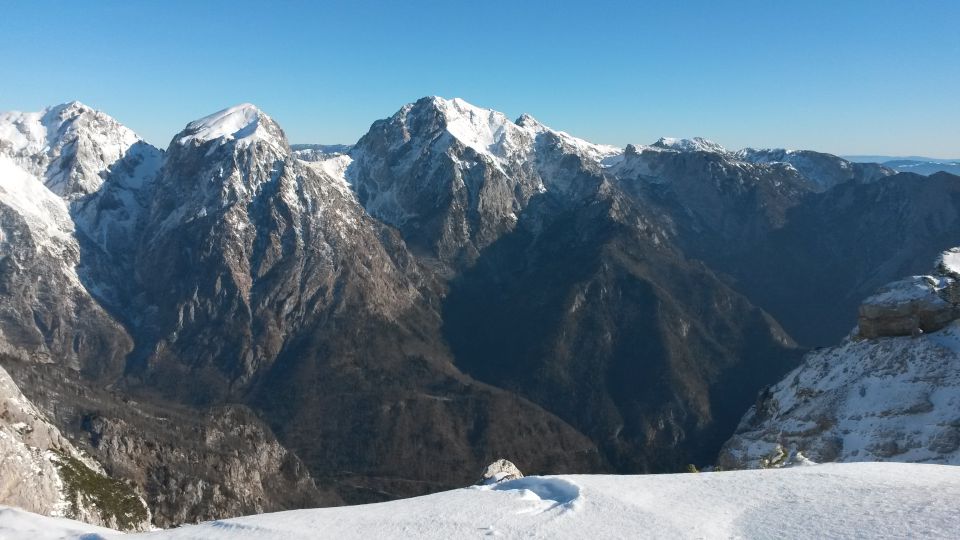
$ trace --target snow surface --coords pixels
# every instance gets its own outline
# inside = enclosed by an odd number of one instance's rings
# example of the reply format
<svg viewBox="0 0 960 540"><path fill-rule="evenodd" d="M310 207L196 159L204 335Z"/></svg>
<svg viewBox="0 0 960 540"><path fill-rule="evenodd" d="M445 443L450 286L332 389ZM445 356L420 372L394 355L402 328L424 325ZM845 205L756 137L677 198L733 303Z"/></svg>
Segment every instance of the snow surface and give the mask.
<svg viewBox="0 0 960 540"><path fill-rule="evenodd" d="M120 534L113 530L63 518L41 516L15 508L0 506L0 540L53 540L74 539L95 540L107 537L113 534Z"/></svg>
<svg viewBox="0 0 960 540"><path fill-rule="evenodd" d="M941 267L943 272L956 278L960 278L960 248L953 248L942 253L938 262L938 266Z"/></svg>
<svg viewBox="0 0 960 540"><path fill-rule="evenodd" d="M943 329L916 337L904 336L865 340L848 339L838 346L809 353L802 364L771 389L761 414L754 408L745 416L735 435L721 451L721 464L749 467L768 466L780 456L799 450L815 461L857 462L888 461L960 465L960 322L955 321Z"/></svg>
<svg viewBox="0 0 960 540"><path fill-rule="evenodd" d="M955 510L960 497L960 468L947 466L883 463L821 465L783 469L671 475L528 477L491 486L472 487L416 498L371 505L291 511L217 521L139 535L125 535L8 509L0 512L0 538L34 538L39 530L48 538L78 538L78 531L89 531L87 538L213 539L260 539L336 538L340 539L517 537L558 538L955 538L960 537L960 513Z"/></svg>
<svg viewBox="0 0 960 540"><path fill-rule="evenodd" d="M33 235L38 248L55 248L50 241L71 242L74 226L66 202L52 192L38 179L20 167L11 159L5 156L0 156L0 203L11 207L25 220ZM55 249L54 255L60 255L59 249Z"/></svg>

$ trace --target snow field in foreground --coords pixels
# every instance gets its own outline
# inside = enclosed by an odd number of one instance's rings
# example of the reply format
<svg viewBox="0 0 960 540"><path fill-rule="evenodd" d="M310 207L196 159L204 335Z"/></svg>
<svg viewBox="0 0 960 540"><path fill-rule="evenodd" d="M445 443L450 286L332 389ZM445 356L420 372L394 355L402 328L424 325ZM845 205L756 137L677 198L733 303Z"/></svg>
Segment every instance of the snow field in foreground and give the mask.
<svg viewBox="0 0 960 540"><path fill-rule="evenodd" d="M612 538L960 538L960 467L894 463L829 464L789 469L642 476L582 475L525 478L490 486L465 488L416 498L371 505L281 512L217 521L151 533L125 535L82 524L37 516L13 509L0 509L0 539L43 538L86 538L214 539L379 538L476 538L481 537Z"/></svg>

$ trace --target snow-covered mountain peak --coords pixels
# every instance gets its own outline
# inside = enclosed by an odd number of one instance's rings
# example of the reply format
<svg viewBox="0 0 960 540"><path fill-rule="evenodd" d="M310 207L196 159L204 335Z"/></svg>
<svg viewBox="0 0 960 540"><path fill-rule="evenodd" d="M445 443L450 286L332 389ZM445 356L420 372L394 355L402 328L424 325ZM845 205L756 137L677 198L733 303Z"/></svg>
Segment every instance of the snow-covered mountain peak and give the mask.
<svg viewBox="0 0 960 540"><path fill-rule="evenodd" d="M531 115L527 113L524 113L519 116L515 122L520 127L528 128L545 127L544 125Z"/></svg>
<svg viewBox="0 0 960 540"><path fill-rule="evenodd" d="M250 103L243 103L238 105L221 110L202 118L189 123L184 130L174 138L180 145L203 144L210 141L219 140L223 143L235 141L239 147L244 147L256 141L262 141L277 147L286 147L286 139L278 124L254 105Z"/></svg>
<svg viewBox="0 0 960 540"><path fill-rule="evenodd" d="M35 112L21 112L15 111L0 113L0 154L10 158L26 171L41 179L48 188L59 196L71 199L86 195L99 189L108 170L123 159L134 145L149 146L135 133L108 115L76 100Z"/></svg>
<svg viewBox="0 0 960 540"><path fill-rule="evenodd" d="M407 114L413 122L424 121L426 116L435 115L440 127L465 146L481 154L502 156L519 143L518 139L522 138L522 130L505 115L496 111L475 106L459 98L447 99L435 96L415 102Z"/></svg>
<svg viewBox="0 0 960 540"><path fill-rule="evenodd" d="M695 137L691 139L684 138L662 137L652 144L653 147L684 152L697 152L728 153L724 147L717 143L701 137Z"/></svg>
<svg viewBox="0 0 960 540"><path fill-rule="evenodd" d="M401 109L394 117L412 128L414 124L419 126L428 125L441 128L456 140L480 154L487 155L496 161L530 151L534 142L546 135L548 139L560 144L567 151L576 153L598 162L607 157L622 153L622 149L612 146L595 144L575 137L565 132L552 129L528 114L521 115L516 121L512 121L503 113L473 105L460 98L447 99L434 96L418 101ZM427 124L427 115L435 115L436 124Z"/></svg>

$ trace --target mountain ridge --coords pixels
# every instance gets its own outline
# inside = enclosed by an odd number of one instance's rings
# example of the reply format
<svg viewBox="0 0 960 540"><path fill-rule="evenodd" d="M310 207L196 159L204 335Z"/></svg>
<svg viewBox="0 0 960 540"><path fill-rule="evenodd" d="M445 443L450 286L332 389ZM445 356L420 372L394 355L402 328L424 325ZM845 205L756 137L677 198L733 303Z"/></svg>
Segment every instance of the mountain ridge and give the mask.
<svg viewBox="0 0 960 540"><path fill-rule="evenodd" d="M709 463L760 389L793 368L810 339L840 326L830 317L791 319L785 309L806 294L805 304L834 301L790 257L809 251L831 261L866 238L897 252L921 235L950 231L957 201L934 196L957 186L957 177L935 177L919 191L898 175L871 176L838 157L817 153L819 168L794 167L790 153L749 160L705 140L668 140L620 149L591 143L545 126L527 114L516 119L457 100L428 97L402 107L350 147L293 149L277 122L251 104L233 106L187 124L164 151L128 137L103 114L76 104L78 126L106 136L69 133L65 175L75 185L58 196L44 183L51 160L45 149L7 143L23 113L6 113L0 127L0 162L21 176L0 175L0 189L17 178L43 192L64 225L59 241L65 255L37 251L29 240L41 231L9 193L0 190L0 244L18 257L0 258L1 362L33 401L112 472L130 476L163 525L294 506L374 501L421 494L471 481L477 468L505 455L534 472L651 472ZM848 216L881 219L866 203L880 194L905 208L900 235L824 234L837 245L808 245L792 236ZM253 471L217 442L226 433L249 433L242 444L270 481L254 482ZM842 275L842 284L883 279L898 268L873 265L886 251L878 249L869 262ZM115 160L95 144L116 145L111 129L132 141ZM162 485L179 485L200 495L187 501L170 500ZM181 429L151 424L164 415L180 418ZM82 395L68 395L63 379L77 380ZM226 480L215 475L224 466L239 471ZM21 168L38 151L35 174ZM793 281L777 281L777 268ZM936 239L913 248L933 249Z"/></svg>

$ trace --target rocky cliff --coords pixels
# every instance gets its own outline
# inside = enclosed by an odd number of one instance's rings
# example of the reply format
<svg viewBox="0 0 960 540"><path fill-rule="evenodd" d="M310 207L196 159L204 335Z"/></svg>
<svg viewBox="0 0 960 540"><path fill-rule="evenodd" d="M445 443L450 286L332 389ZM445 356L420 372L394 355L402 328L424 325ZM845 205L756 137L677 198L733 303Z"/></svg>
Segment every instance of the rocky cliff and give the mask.
<svg viewBox="0 0 960 540"><path fill-rule="evenodd" d="M960 314L953 303L958 249L942 253L932 275L914 277L888 285L862 303L859 329L837 346L816 351L806 357L803 364L777 384L761 393L754 407L746 414L733 438L724 445L718 464L725 468L751 468L783 465L797 451L813 461L897 461L960 464Z"/></svg>
<svg viewBox="0 0 960 540"><path fill-rule="evenodd" d="M108 477L98 463L80 451L24 396L5 370L0 367L0 504L16 506L43 515L66 517L121 530L148 530L151 522L147 505L129 484Z"/></svg>

